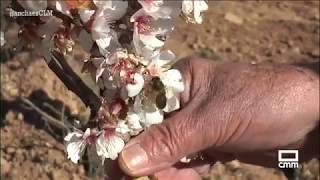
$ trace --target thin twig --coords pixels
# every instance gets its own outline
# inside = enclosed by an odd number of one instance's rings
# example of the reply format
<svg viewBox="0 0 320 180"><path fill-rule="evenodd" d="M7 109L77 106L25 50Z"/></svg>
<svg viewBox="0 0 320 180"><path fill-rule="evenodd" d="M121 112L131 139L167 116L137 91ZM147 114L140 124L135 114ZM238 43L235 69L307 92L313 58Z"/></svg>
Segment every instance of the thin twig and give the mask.
<svg viewBox="0 0 320 180"><path fill-rule="evenodd" d="M23 97L20 97L21 101L29 106L37 112L51 125L57 127L55 128L63 129L68 131L70 129L67 126L58 120L54 118L39 108L32 102L28 99Z"/></svg>
<svg viewBox="0 0 320 180"><path fill-rule="evenodd" d="M64 122L65 120L65 104L62 105L61 113L60 120Z"/></svg>
<svg viewBox="0 0 320 180"><path fill-rule="evenodd" d="M43 106L47 108L55 114L56 117L57 115L57 117L61 115L61 112L59 111L54 107L50 104L46 102L43 102Z"/></svg>
<svg viewBox="0 0 320 180"><path fill-rule="evenodd" d="M50 132L48 133L52 133L51 134L54 138L58 139L58 136L51 127L50 122L49 124L47 120L45 120L45 125L46 129Z"/></svg>
<svg viewBox="0 0 320 180"><path fill-rule="evenodd" d="M68 117L65 116L65 106L63 103L63 108L61 112L59 111L51 105L49 103L45 102L44 101L43 106L44 106L49 109L58 117L60 117L60 121L61 121L68 127L73 127L73 125L68 121Z"/></svg>

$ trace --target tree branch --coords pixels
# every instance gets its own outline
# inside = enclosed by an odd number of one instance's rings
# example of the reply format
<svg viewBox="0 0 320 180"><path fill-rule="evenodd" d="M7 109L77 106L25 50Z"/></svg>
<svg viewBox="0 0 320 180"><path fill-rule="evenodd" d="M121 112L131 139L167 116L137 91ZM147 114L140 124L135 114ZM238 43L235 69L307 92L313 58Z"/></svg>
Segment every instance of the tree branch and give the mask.
<svg viewBox="0 0 320 180"><path fill-rule="evenodd" d="M72 69L66 61L63 55L60 53L56 51L52 51L52 58L48 63L47 61L48 66L58 77L66 86L69 90L76 94L83 102L87 107L90 107L91 113L91 118L95 117L96 114L101 104L100 98L88 87Z"/></svg>
<svg viewBox="0 0 320 180"><path fill-rule="evenodd" d="M87 107L90 107L91 113L91 120L95 117L100 107L101 102L99 97L88 87L72 69L66 61L64 57L60 52L56 51L52 51L51 58L46 61L48 66L58 77L65 85L68 89L77 95L83 102ZM53 8L47 8L53 11L53 16L61 19L65 25L69 25L72 23L77 25L75 21L70 17L60 12ZM16 0L12 0L12 8L15 10L22 11L24 10L21 5ZM31 21L35 21L32 18Z"/></svg>

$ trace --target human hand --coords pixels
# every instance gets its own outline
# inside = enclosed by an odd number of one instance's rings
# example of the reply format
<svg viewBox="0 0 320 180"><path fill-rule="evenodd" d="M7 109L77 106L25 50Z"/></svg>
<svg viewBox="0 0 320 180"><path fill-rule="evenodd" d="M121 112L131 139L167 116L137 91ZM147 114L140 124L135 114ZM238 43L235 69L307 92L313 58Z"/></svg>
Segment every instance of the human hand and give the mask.
<svg viewBox="0 0 320 180"><path fill-rule="evenodd" d="M131 140L122 152L119 158L120 167L129 175L136 176L155 174L159 179L179 179L183 177L188 177L187 179L200 179L197 170L209 168L208 164L212 163L217 160L223 161L235 159L246 162L268 166L277 166L277 149L300 149L300 158L307 159L309 155L319 151L316 146L317 140L313 141L312 137L317 137L315 132L318 128L319 118L319 76L311 71L296 66L284 65L257 65L225 62L219 63L199 58L192 58L180 61L175 67L182 72L186 87L180 98L182 105L181 110L171 115L161 124L152 126L140 135ZM178 168L174 166L182 157L202 151L205 160L198 163L190 163L188 168ZM308 146L313 143L313 149Z"/></svg>

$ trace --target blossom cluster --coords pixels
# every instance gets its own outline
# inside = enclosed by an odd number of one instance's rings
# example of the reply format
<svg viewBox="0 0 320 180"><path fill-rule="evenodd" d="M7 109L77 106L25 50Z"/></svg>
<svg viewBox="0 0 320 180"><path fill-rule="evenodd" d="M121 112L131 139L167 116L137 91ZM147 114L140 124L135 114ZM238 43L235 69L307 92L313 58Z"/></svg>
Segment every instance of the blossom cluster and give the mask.
<svg viewBox="0 0 320 180"><path fill-rule="evenodd" d="M96 127L90 127L83 131L76 129L65 137L67 153L72 162L78 163L87 146L95 146L96 152L102 161L106 159L116 159L128 140L153 124L158 124L163 121L164 115L180 108L178 95L184 90L184 84L180 70L170 68L175 63L176 57L170 50L163 50L164 43L174 28L175 21L181 16L191 23L202 23L202 13L209 8L205 0L184 0L180 1L164 0L138 0L137 2L116 0L76 0L54 1L40 0L36 1L30 0L17 0L23 8L30 11L39 11L50 7L65 15L79 24L74 26L65 26L53 19L46 17L43 24L37 28L37 33L42 42L36 46L45 58L49 58L48 49L57 49L65 55L72 51L76 42L92 55L84 63L84 70L91 74L101 91L102 104L96 118Z"/></svg>

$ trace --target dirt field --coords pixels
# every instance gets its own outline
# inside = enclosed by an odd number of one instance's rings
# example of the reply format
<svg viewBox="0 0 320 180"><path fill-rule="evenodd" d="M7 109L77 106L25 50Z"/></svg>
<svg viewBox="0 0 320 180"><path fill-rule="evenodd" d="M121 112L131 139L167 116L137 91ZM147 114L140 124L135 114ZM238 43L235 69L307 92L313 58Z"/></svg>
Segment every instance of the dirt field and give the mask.
<svg viewBox="0 0 320 180"><path fill-rule="evenodd" d="M262 1L241 2L237 1L210 1L209 11L205 15L205 22L202 26L186 24L181 20L166 46L173 50L180 58L196 52L218 61L229 60L256 63L285 63L319 61L320 57L319 46L320 21L319 1ZM83 119L87 115L86 110L77 97L67 90L60 81L41 59L30 59L27 53L20 53L12 59L5 61L1 60L1 102L2 106L1 121L1 179L12 179L16 180L25 179L51 179L55 180L68 179L89 179L88 167L84 165L74 165L67 159L62 142L63 135L60 131L44 122L39 114L31 109L22 102L21 97L28 97L39 107L49 114L59 119L64 119L61 115L70 119L74 118ZM209 174L203 178L207 179L287 179L280 170L244 164L235 161L224 164L216 163ZM304 179L320 179L319 172L319 161L314 159L297 172L297 177ZM78 60L72 63L74 67L82 67L79 63L84 57L80 52L74 56ZM85 79L89 78L85 75L81 75Z"/></svg>

